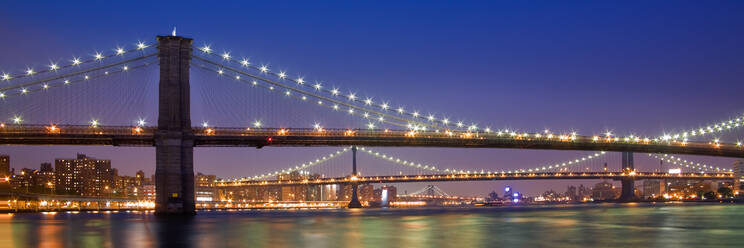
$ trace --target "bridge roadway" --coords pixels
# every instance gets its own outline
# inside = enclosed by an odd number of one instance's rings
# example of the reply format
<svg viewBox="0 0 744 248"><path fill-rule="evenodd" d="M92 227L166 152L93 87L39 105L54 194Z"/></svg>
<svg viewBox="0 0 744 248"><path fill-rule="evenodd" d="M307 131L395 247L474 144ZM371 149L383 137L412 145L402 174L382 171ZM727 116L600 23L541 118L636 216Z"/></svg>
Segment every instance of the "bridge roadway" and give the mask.
<svg viewBox="0 0 744 248"><path fill-rule="evenodd" d="M237 180L219 181L214 184L218 187L272 186L326 185L329 184L343 184L354 183L358 184L377 183L431 182L477 181L514 180L557 180L580 179L605 179L618 180L630 178L637 180L648 179L680 179L685 180L689 179L702 180L734 180L734 173L689 173L677 174L646 172L631 172L627 173L611 172L578 172L574 173L566 172L544 172L542 173L521 173L451 174L412 175L383 176L326 178L302 180L267 180L261 181Z"/></svg>
<svg viewBox="0 0 744 248"><path fill-rule="evenodd" d="M193 129L195 147L220 147L237 146L241 147L286 146L377 146L422 147L485 148L502 148L611 151L700 155L744 158L744 146L733 144L702 142L660 141L639 138L624 140L626 138L590 136L574 136L563 134L519 134L515 135L491 133L439 132L414 132L403 130L317 129L237 128L205 128L197 127ZM156 127L111 126L59 125L14 125L4 124L0 129L0 144L5 145L101 145L124 146L153 146Z"/></svg>

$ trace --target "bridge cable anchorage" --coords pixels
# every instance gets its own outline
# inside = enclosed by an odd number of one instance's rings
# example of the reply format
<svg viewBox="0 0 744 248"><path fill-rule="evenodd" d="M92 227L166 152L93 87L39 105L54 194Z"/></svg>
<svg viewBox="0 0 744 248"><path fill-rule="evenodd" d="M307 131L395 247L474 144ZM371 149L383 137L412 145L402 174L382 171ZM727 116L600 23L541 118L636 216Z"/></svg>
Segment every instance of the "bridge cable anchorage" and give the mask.
<svg viewBox="0 0 744 248"><path fill-rule="evenodd" d="M24 78L39 74L47 73L87 64L95 62L99 62L113 57L122 56L129 53L137 51L142 51L153 46L154 45L142 42L138 42L133 49L126 50L120 47L115 48L113 53L105 55L101 53L95 53L91 59L83 60L79 58L73 58L70 62L70 64L63 65L59 65L55 63L50 64L48 69L40 70L37 71L30 68L24 73L17 74L13 75L12 74L4 73L0 74L0 81L10 81L16 79Z"/></svg>
<svg viewBox="0 0 744 248"><path fill-rule="evenodd" d="M648 154L648 155L660 160L676 165L684 165L686 168L697 169L704 172L708 170L714 170L718 172L722 171L725 172L733 172L733 169L728 168L721 168L717 166L710 165L704 164L690 160L682 159L682 158L667 154Z"/></svg>
<svg viewBox="0 0 744 248"><path fill-rule="evenodd" d="M362 116L371 113L379 117L370 119L373 120L403 127L410 127L411 120L402 118L389 114L358 106L317 94L282 84L278 82L259 76L243 72L231 67L224 66L212 61L206 60L197 56L193 56L195 59L204 61L208 63L244 76L246 77L256 79L252 82L246 78L231 75L233 79L243 82L250 82L253 86L257 86L271 90L273 90L273 87L258 84L255 80L258 80L283 89L303 95L304 96L299 96L288 94L286 94L301 100L306 101L308 96L319 100L317 104L334 110L339 110L339 106L344 106L350 108L349 114L354 115L354 111L358 111L357 115ZM202 69L222 75L224 75L224 70L220 69L213 69L200 64L191 64ZM389 121L391 119L407 123L407 124ZM322 101L333 103L335 105L326 104ZM370 120L369 115L365 119Z"/></svg>
<svg viewBox="0 0 744 248"><path fill-rule="evenodd" d="M25 89L28 87L42 85L36 91L50 88L50 86L46 83L57 80L68 79L57 83L70 84L74 81L67 78L71 78L81 76L82 79L74 80L78 82L93 79L88 73L95 72L114 67L121 66L118 70L103 72L104 76L114 73L118 73L128 71L134 69L142 68L143 66L129 66L127 64L143 60L158 55L155 53L151 54L145 55L110 64L100 66L86 69L81 71L69 73L29 82L0 88L0 92L5 92L16 89L21 89L20 94L27 94L31 90ZM152 63L145 63L144 66L151 65Z"/></svg>
<svg viewBox="0 0 744 248"><path fill-rule="evenodd" d="M311 160L294 167L289 167L285 169L279 170L269 173L259 175L255 175L250 177L245 177L238 179L217 180L217 182L222 183L239 183L249 181L253 181L263 179L281 174L289 173L306 169L322 164L347 152L351 150L350 146L331 153L325 156L320 157L314 160Z"/></svg>
<svg viewBox="0 0 744 248"><path fill-rule="evenodd" d="M281 79L291 81L302 87L309 88L316 91L325 93L338 98L344 98L343 94L340 94L340 90L336 88L331 89L327 88L323 88L321 83L310 84L301 77L295 79L288 77L285 72L276 73L271 71L265 66L255 66L246 59L238 60L230 56L227 52L221 55L214 54L209 46L205 46L197 49L208 55L220 58L224 61L240 65L242 67L255 70L265 74L272 75ZM354 94L350 94L344 99L349 101L367 106L375 107L380 111L386 112L390 111L398 114L402 116L412 117L411 122L425 124L433 128L441 128L450 129L450 124L455 124L455 122L450 122L448 118L444 117L437 119L434 115L430 114L426 115L422 114L417 111L406 111L401 107L394 109L386 102L376 103L370 98L363 99L357 98ZM463 131L479 131L476 125L472 124L467 126L464 124L458 124L456 129L459 128ZM491 128L486 128L487 133ZM224 65L221 62L216 64Z"/></svg>

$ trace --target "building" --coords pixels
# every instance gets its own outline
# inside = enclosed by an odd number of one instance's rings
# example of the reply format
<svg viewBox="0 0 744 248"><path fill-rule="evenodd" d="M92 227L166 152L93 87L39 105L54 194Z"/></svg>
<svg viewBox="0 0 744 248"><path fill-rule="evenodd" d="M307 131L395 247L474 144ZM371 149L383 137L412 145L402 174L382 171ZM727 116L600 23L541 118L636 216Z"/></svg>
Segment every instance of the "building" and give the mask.
<svg viewBox="0 0 744 248"><path fill-rule="evenodd" d="M9 155L0 155L0 177L4 177L2 178L8 177L11 175L10 170L10 159Z"/></svg>
<svg viewBox="0 0 744 248"><path fill-rule="evenodd" d="M217 197L216 196L216 192L214 184L216 177L215 175L205 175L201 173L197 173L194 179L195 181L195 196L197 202L206 202L215 201Z"/></svg>
<svg viewBox="0 0 744 248"><path fill-rule="evenodd" d="M598 183L592 188L591 195L594 200L611 200L617 198L617 196L615 188L611 183L604 181L599 183Z"/></svg>
<svg viewBox="0 0 744 248"><path fill-rule="evenodd" d="M743 186L742 185L744 181L744 160L737 160L739 161L735 161L733 165L734 171L735 180L734 181L734 190L735 194L740 191L744 190Z"/></svg>
<svg viewBox="0 0 744 248"><path fill-rule="evenodd" d="M88 196L96 197L101 196L110 196L114 190L113 172L110 160L102 160L88 157L84 154L78 154L76 159L55 159L55 186L57 194Z"/></svg>
<svg viewBox="0 0 744 248"><path fill-rule="evenodd" d="M664 193L666 193L666 184L664 180L654 179L647 179L649 180L644 180L643 183L642 188L643 186L642 194L643 198L655 198L663 196Z"/></svg>

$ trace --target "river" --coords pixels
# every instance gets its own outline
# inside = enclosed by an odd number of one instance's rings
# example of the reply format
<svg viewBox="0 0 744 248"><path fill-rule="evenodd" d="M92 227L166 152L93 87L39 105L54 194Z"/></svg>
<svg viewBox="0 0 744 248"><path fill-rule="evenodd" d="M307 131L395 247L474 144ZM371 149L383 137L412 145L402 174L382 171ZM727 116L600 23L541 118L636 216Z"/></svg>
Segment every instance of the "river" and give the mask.
<svg viewBox="0 0 744 248"><path fill-rule="evenodd" d="M0 214L0 247L279 247L518 247L741 247L744 240L744 205L728 204L697 204L660 203L656 204L600 204L551 206L458 208L294 210L205 211L192 218L160 218L146 212L73 212L17 214Z"/></svg>

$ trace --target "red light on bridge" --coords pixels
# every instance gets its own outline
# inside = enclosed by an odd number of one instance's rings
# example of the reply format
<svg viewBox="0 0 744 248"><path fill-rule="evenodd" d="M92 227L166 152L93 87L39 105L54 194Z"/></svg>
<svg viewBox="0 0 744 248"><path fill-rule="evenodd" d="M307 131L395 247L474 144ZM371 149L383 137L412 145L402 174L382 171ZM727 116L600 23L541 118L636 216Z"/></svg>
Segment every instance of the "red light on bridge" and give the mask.
<svg viewBox="0 0 744 248"><path fill-rule="evenodd" d="M268 142L272 142L272 137L268 137L267 140Z"/></svg>
<svg viewBox="0 0 744 248"><path fill-rule="evenodd" d="M52 124L52 125L46 127L48 132L50 133L57 134L61 131L60 130L56 125Z"/></svg>

